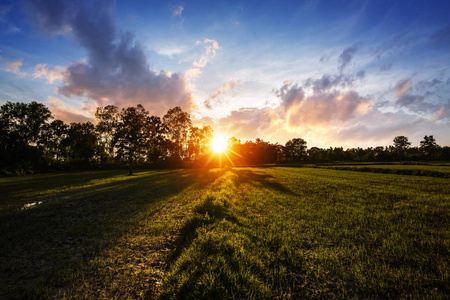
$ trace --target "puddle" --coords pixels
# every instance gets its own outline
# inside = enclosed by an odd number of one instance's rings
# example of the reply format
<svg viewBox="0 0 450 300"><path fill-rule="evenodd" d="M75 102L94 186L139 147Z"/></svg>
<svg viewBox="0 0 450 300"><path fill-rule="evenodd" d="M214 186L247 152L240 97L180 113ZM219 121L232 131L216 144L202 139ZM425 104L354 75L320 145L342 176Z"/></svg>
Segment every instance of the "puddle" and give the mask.
<svg viewBox="0 0 450 300"><path fill-rule="evenodd" d="M42 204L42 201L38 201L40 202L34 202L25 204L21 209L24 210L29 209L35 207L40 204Z"/></svg>

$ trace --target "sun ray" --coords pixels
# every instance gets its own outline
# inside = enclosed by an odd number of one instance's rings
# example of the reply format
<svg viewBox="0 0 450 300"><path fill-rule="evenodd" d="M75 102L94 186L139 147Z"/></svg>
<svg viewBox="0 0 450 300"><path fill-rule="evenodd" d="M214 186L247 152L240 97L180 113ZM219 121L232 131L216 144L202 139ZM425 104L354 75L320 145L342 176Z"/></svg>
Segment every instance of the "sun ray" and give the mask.
<svg viewBox="0 0 450 300"><path fill-rule="evenodd" d="M216 136L211 142L211 146L214 152L219 153L225 152L227 149L227 140L225 137L221 136Z"/></svg>

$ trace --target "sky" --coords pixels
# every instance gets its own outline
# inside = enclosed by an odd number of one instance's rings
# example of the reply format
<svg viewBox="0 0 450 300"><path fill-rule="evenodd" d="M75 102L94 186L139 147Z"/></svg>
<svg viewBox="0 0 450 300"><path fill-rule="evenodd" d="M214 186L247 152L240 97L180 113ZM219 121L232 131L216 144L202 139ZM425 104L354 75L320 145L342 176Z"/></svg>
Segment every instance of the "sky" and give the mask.
<svg viewBox="0 0 450 300"><path fill-rule="evenodd" d="M450 1L392 0L354 1L350 0L262 1L122 1L0 0L0 105L8 102L41 102L50 108L54 117L67 122L95 121L94 114L98 106L115 105L122 108L142 104L150 113L161 117L171 108L179 106L190 114L194 124L198 126L210 125L215 132L229 137L234 136L242 141L259 139L284 145L289 139L301 137L308 142L308 147L371 147L392 145L394 136L403 135L416 147L425 135L433 135L440 146L450 145Z"/></svg>

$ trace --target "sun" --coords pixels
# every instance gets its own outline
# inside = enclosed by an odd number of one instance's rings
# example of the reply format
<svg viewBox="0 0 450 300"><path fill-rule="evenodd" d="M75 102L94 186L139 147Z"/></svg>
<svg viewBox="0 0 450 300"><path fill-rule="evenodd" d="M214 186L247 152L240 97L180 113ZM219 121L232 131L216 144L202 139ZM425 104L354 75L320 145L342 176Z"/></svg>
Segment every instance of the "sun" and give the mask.
<svg viewBox="0 0 450 300"><path fill-rule="evenodd" d="M211 143L212 149L214 152L219 153L225 152L227 149L227 140L225 137L221 136L217 136L213 138Z"/></svg>

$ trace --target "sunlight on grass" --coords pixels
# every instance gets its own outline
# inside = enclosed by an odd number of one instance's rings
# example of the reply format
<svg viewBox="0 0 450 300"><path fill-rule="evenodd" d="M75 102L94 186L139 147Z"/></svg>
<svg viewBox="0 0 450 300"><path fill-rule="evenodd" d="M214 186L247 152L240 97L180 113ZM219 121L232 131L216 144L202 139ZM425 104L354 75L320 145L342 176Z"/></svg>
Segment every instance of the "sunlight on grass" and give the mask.
<svg viewBox="0 0 450 300"><path fill-rule="evenodd" d="M8 274L0 284L0 298L144 298L165 299L240 298L244 299L355 298L443 298L449 294L450 244L450 201L448 179L428 176L411 176L329 169L280 167L258 168L228 168L217 169L161 171L142 171L131 177L112 171L63 174L58 183L48 180L51 175L18 178L24 192L16 191L17 182L0 179L4 194L9 194L8 203L33 203L45 196L46 201L29 209L4 209L0 215L2 274Z"/></svg>

